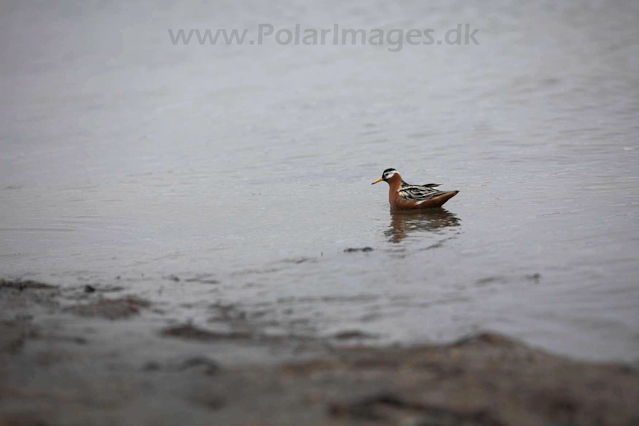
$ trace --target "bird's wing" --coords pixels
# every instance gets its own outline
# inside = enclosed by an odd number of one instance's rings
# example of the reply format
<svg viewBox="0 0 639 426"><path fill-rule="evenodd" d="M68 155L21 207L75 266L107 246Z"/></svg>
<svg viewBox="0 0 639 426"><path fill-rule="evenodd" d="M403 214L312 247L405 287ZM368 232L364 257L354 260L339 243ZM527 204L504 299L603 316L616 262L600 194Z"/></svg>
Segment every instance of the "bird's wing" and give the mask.
<svg viewBox="0 0 639 426"><path fill-rule="evenodd" d="M413 185L402 180L401 182L401 186L402 190L404 187L421 187L434 188L440 186L440 184L432 183L427 184L423 185Z"/></svg>
<svg viewBox="0 0 639 426"><path fill-rule="evenodd" d="M437 190L432 188L439 186L438 184L430 184L426 185L410 185L402 187L397 191L398 195L406 200L415 200L419 201L428 200L438 196L446 193L446 192Z"/></svg>

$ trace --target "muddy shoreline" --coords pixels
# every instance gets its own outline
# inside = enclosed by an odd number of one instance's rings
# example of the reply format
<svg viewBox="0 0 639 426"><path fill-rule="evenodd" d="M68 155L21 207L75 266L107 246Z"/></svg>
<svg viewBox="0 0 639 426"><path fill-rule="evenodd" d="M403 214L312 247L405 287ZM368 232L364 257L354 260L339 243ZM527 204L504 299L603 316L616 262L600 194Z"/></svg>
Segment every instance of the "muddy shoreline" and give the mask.
<svg viewBox="0 0 639 426"><path fill-rule="evenodd" d="M265 425L376 425L639 425L639 373L628 365L587 363L549 354L495 333L481 333L449 344L408 347L365 347L368 336L354 330L324 340L305 336L265 334L228 306L215 308L218 322L233 325L226 332L187 322L166 324L151 301L108 287L84 287L65 289L33 281L0 280L0 425L163 425L186 424Z"/></svg>

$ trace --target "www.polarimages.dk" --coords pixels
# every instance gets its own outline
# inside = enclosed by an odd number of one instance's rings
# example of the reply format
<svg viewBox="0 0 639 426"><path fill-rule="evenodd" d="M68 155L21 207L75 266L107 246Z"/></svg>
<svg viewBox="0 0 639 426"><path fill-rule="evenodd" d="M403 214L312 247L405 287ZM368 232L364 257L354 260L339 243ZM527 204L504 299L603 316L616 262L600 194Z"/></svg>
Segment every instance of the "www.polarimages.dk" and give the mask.
<svg viewBox="0 0 639 426"><path fill-rule="evenodd" d="M303 28L297 23L293 29L283 28L276 30L272 24L258 24L256 38L247 38L250 29L202 29L167 29L172 45L188 45L194 42L200 45L261 45L274 42L279 45L300 45L305 46L328 45L354 45L389 46L387 51L394 52L401 51L404 45L416 46L445 45L478 45L477 34L480 29L473 29L470 24L458 24L454 27L439 33L433 29L356 29L348 28L340 29L339 24L335 24L330 28ZM436 38L437 34L443 34L443 37Z"/></svg>

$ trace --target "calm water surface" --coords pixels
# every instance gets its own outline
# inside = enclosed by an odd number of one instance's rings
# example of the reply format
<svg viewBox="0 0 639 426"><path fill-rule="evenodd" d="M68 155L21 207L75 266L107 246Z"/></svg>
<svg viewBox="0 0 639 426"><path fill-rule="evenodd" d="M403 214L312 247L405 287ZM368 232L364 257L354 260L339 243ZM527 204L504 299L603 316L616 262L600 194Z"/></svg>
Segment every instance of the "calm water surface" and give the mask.
<svg viewBox="0 0 639 426"><path fill-rule="evenodd" d="M349 329L378 335L377 343L445 341L476 330L496 330L548 349L581 358L639 360L639 26L639 3L633 1L543 2L489 1L478 4L412 1L375 3L358 1L332 4L232 2L206 6L199 2L124 3L8 1L1 6L0 157L0 261L2 276L35 278L70 286L86 284L121 285L164 306L170 318L205 322L209 304L236 304L269 332L326 336ZM394 54L384 46L282 46L277 44L230 46L172 45L167 29L247 28L254 33L259 22L279 28L340 26L361 29L434 28L437 38L460 22L478 28L479 45L406 46ZM386 184L369 186L388 167L396 167L410 183L436 182L461 192L442 210L420 215L394 215L388 209ZM367 246L374 251L345 253L346 248Z"/></svg>

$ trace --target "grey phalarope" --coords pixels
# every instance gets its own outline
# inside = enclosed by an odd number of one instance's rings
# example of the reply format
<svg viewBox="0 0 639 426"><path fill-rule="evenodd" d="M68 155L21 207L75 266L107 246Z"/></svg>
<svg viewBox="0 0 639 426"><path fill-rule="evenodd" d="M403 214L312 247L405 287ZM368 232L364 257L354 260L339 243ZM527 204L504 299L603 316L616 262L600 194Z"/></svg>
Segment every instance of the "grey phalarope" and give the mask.
<svg viewBox="0 0 639 426"><path fill-rule="evenodd" d="M404 181L398 171L392 167L384 171L381 178L371 184L375 184L385 180L389 185L389 201L391 208L399 210L410 210L432 208L441 206L451 198L458 194L459 191L443 191L434 189L441 185L432 183L424 185L411 185Z"/></svg>

